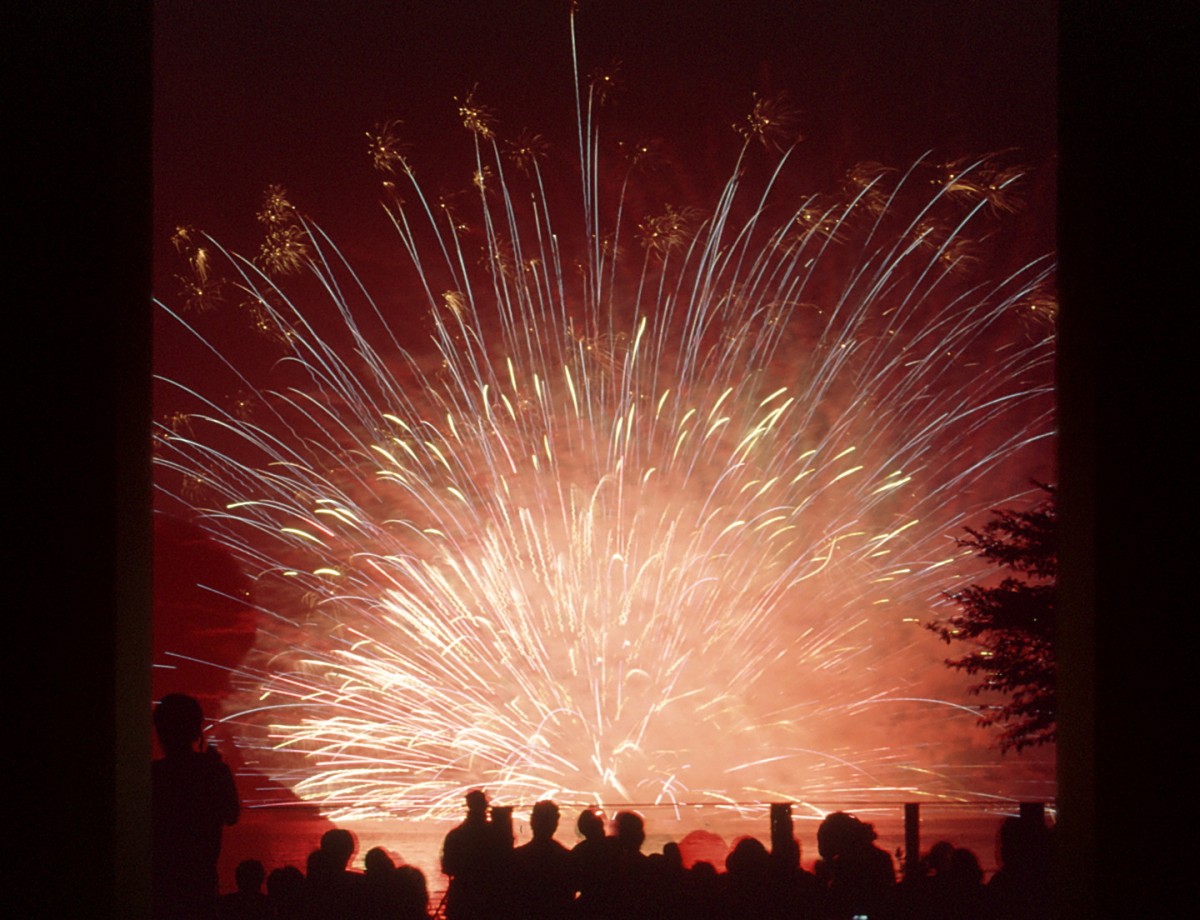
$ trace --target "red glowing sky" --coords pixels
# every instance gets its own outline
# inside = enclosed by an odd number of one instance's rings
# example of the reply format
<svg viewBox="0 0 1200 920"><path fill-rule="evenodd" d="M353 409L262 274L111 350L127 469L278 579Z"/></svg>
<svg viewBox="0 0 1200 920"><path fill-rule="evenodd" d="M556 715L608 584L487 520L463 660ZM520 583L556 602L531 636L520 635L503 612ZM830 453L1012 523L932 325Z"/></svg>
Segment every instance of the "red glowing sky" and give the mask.
<svg viewBox="0 0 1200 920"><path fill-rule="evenodd" d="M514 133L524 127L544 133L553 145L551 157L575 161L574 117L566 2L465 3L443 10L359 3L341 7L334 19L319 5L219 0L204 5L162 4L155 15L154 228L156 296L171 301L181 266L168 240L177 225L191 224L234 248L253 253L261 230L253 218L268 184L283 184L299 208L319 222L386 303L397 249L380 211L378 178L366 158L364 132L386 119L401 118L423 186L433 189L460 189L471 140L456 116L456 100L477 85L479 99L495 109L499 127ZM1053 6L1039 1L986 6L931 0L884 8L868 2L643 3L598 1L584 5L576 24L582 73L619 61L620 90L605 111L606 130L619 139L663 138L674 169L662 180L677 204L705 201L725 178L738 140L729 126L746 115L753 97L787 92L799 116L798 166L820 187L863 158L903 166L932 148L948 158L1018 147L1022 161L1052 176L1056 125ZM207 556L192 543L185 556L188 579L175 578L165 548L180 546L177 536L161 542L156 581L156 655L172 643L201 658L234 662L249 641L253 626L236 606L184 587L199 564L234 592L239 581L217 551ZM173 673L174 688L220 697L220 672L191 668ZM1032 253L1052 248L1052 211L1033 209L1029 220ZM156 372L169 374L189 357L161 338L155 344ZM201 608L207 629L187 627Z"/></svg>
<svg viewBox="0 0 1200 920"><path fill-rule="evenodd" d="M253 218L267 184L281 183L367 273L393 256L379 209L378 181L366 158L364 132L379 122L399 118L423 182L428 188L460 188L463 178L441 168L462 162L470 140L456 118L454 100L475 87L510 135L525 127L545 134L563 158L576 158L566 2L462 3L433 10L423 4L350 4L331 17L323 5L221 0L204 4L161 4L155 9L154 225L156 294L171 297L176 263L168 238L178 224L191 224L236 247L254 247L258 229ZM599 0L584 5L576 20L582 72L619 62L621 89L605 112L607 135L631 141L658 136L677 165L675 196L709 195L700 176L723 182L737 138L728 127L748 113L752 96L787 92L799 115L801 167L819 186L861 159L905 166L931 147L950 157L1019 148L1023 163L1044 168L1054 153L1056 119L1054 6L1046 3L966 4L945 0L886 5L858 0L831 2L672 3Z"/></svg>

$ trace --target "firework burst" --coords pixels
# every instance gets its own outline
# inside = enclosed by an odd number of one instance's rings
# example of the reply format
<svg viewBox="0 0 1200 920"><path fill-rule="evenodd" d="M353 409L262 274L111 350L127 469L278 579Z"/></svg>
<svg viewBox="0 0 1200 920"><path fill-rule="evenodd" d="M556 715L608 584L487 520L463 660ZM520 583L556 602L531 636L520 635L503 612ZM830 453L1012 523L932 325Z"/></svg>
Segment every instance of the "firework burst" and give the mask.
<svg viewBox="0 0 1200 920"><path fill-rule="evenodd" d="M589 88L579 92L582 206L565 210L545 192L542 136L497 137L498 123L474 90L457 102L475 143L468 200L450 210L422 188L393 121L368 134L372 162L386 174L387 212L414 271L414 297L423 303L428 341L375 305L335 246L274 187L262 212L268 240L257 260L242 259L192 231L181 238L198 285L216 285L214 261L279 359L262 380L185 314L159 304L237 386L236 406L180 379L166 381L175 408L158 430L156 459L161 508L192 517L237 557L256 582L257 648L232 675L238 691L224 714L247 758L331 815L456 813L464 789L484 784L502 800L742 802L770 798L953 797L980 791L951 761L970 745L973 719L922 623L943 593L979 571L950 538L1045 468L1050 449L1052 330L1022 317L1053 302L1052 261L1046 256L1000 272L992 258L1020 171L992 158L895 170L863 163L834 194L797 195L787 176L789 110L756 99L729 182L708 212L664 203L659 213L630 214L624 191L639 175L631 162L605 198ZM768 180L750 189L744 177L749 157L776 158Z"/></svg>

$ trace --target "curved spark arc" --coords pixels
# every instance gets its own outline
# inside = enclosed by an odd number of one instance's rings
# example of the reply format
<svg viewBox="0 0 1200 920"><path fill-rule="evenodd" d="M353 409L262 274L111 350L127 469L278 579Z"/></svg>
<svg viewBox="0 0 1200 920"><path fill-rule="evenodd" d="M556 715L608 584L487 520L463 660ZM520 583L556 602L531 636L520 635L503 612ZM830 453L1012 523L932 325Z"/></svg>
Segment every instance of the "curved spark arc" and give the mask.
<svg viewBox="0 0 1200 920"><path fill-rule="evenodd" d="M509 799L732 800L784 788L788 771L828 797L915 790L905 778L945 718L926 714L913 738L883 751L878 722L863 721L871 741L848 747L839 734L883 700L947 709L922 691L930 638L914 624L971 565L946 535L1009 496L987 486L1000 465L1050 437L1052 336L1014 329L1013 314L1052 284L1053 262L1039 258L991 283L964 279L957 245L986 214L983 200L960 205L954 191L982 160L930 195L915 189L917 165L891 184L882 173L809 224L816 195L788 208L778 187L786 151L760 191L744 193L741 174L749 137L712 214L691 234L622 258L616 243L630 236L623 197L613 204L612 252L603 247L598 141L590 104L580 113L586 238L581 277L567 263L537 162L526 198L493 135L476 130L474 162L485 265L473 268L463 232L430 201L407 169L416 207L386 206L426 300L435 362L410 351L331 240L305 223L315 285L335 316L336 338L324 338L313 316L257 266L214 245L285 347L277 369L300 372L302 384L259 388L212 344L212 353L255 395L261 422L241 417L194 389L174 384L200 408L189 419L208 439L159 426L159 471L198 488L162 484L256 575L261 625L257 651L236 673L243 702L225 716L281 780L335 816L369 813L440 815L458 811L463 789L483 784ZM946 210L954 228L932 241L923 222ZM918 795L952 795L959 786L925 780ZM631 284L620 269L640 261ZM197 339L204 335L162 304Z"/></svg>

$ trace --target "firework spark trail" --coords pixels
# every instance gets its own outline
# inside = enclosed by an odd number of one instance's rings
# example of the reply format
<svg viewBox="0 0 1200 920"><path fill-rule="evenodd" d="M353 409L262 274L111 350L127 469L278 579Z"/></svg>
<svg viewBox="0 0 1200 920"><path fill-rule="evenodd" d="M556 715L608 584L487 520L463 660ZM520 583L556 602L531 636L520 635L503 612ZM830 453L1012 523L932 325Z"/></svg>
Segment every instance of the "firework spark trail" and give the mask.
<svg viewBox="0 0 1200 920"><path fill-rule="evenodd" d="M963 272L968 231L994 219L982 194L992 163L980 159L928 193L917 173L875 172L842 202L806 197L796 206L777 186L787 154L762 190L740 188L748 139L713 213L698 227L629 255L632 220L619 199L605 223L592 105L580 103L585 238L579 275L563 249L536 159L525 189L487 125L472 120L483 265L475 263L459 225L431 202L404 164L415 206L387 208L426 299L436 362L400 347L403 338L320 229L304 223L309 266L339 331L319 333L316 309L252 263L211 244L285 350L276 371L300 382L273 389L257 383L180 315L161 303L255 399L257 418L244 418L182 382L167 381L191 407L187 426L158 426L158 487L235 553L257 582L258 649L235 673L241 703L226 714L242 745L290 787L334 815L456 813L464 788L485 784L503 799L738 800L769 795L961 794L962 777L928 768L957 700L929 701L927 688L941 655L918 625L946 589L977 570L946 536L1012 496L991 484L1002 464L1049 451L1053 336L1018 321L1027 303L1045 303L1054 265L1045 257L992 281ZM904 738L888 735L901 709Z"/></svg>

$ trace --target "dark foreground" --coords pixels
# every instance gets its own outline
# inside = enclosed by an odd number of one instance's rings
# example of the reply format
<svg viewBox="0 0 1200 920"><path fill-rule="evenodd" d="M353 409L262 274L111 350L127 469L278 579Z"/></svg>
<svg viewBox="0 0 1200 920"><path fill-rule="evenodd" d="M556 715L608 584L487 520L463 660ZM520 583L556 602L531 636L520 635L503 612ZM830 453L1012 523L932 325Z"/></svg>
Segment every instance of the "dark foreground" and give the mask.
<svg viewBox="0 0 1200 920"><path fill-rule="evenodd" d="M455 920L537 920L541 918L637 920L711 920L807 918L814 920L1008 920L1052 916L1050 865L1053 832L1042 823L1016 818L994 819L997 868L988 878L975 849L950 839L936 839L907 872L879 842L872 824L838 812L792 836L791 825L762 836L743 835L730 847L712 831L692 831L675 840L648 836L641 815L622 811L608 824L567 815L560 830L557 808L545 802L541 818L530 815L530 840L523 820L516 835L507 809L469 817L442 840L436 832L404 838L405 857L343 829L320 832L329 822L296 817L290 828L291 847L270 846L263 832L240 835L239 856L254 839L263 844L263 859L243 858L237 874L241 891L224 894L208 912L159 914L166 917L262 918L266 920L414 920L439 916ZM800 838L817 837L803 842L819 857L802 867ZM434 858L430 841L445 861L424 872ZM560 835L575 845L563 846Z"/></svg>

